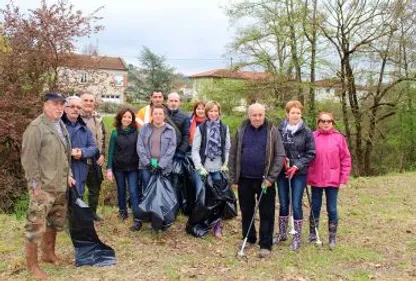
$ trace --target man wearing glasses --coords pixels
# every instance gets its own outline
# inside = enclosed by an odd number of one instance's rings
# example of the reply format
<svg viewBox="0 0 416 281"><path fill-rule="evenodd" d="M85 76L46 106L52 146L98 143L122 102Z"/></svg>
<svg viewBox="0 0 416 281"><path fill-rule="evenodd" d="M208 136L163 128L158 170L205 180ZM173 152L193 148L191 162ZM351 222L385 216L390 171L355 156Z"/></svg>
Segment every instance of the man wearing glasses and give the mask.
<svg viewBox="0 0 416 281"><path fill-rule="evenodd" d="M88 173L86 183L88 190L88 205L93 212L95 221L99 221L103 220L97 213L98 202L103 178L102 167L105 161L105 152L106 148L105 135L106 135L103 120L95 110L96 103L95 96L89 92L85 92L80 95L81 101L81 117L91 131L97 148L98 150L95 156L87 159L88 169Z"/></svg>
<svg viewBox="0 0 416 281"><path fill-rule="evenodd" d="M64 113L61 119L65 124L70 137L72 150L71 151L71 169L76 182L76 187L79 195L82 197L84 193L88 172L87 159L94 157L96 155L97 149L91 132L88 128L86 124L80 116L81 108L81 99L76 96L71 96L66 99Z"/></svg>

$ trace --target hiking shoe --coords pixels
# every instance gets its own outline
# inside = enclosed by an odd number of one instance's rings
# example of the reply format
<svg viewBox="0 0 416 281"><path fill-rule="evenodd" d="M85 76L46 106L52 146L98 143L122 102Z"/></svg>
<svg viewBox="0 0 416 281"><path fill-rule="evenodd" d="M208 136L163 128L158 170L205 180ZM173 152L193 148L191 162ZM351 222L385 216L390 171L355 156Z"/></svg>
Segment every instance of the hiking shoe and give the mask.
<svg viewBox="0 0 416 281"><path fill-rule="evenodd" d="M123 221L127 220L128 216L127 212L120 212L119 215L121 220Z"/></svg>
<svg viewBox="0 0 416 281"><path fill-rule="evenodd" d="M270 256L271 251L267 249L263 249L265 248L261 249L260 249L258 253L259 258L266 258Z"/></svg>
<svg viewBox="0 0 416 281"><path fill-rule="evenodd" d="M142 223L139 221L134 221L134 224L129 228L131 232L132 231L135 232L139 231L142 227Z"/></svg>

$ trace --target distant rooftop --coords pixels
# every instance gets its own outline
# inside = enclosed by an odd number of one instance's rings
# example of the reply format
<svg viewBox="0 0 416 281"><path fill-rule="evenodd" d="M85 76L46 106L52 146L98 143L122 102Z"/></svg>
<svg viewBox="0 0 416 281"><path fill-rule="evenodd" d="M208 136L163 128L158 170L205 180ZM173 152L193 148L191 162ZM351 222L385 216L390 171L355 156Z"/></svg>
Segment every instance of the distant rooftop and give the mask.
<svg viewBox="0 0 416 281"><path fill-rule="evenodd" d="M61 63L61 67L62 66L73 68L87 68L98 69L119 70L126 71L127 67L125 63L122 58L118 57L96 56L89 55L73 54L66 60Z"/></svg>
<svg viewBox="0 0 416 281"><path fill-rule="evenodd" d="M271 76L269 73L263 72L241 71L236 71L228 69L216 69L212 70L195 74L188 76L191 78L230 78L234 79L251 80L256 80L265 79Z"/></svg>

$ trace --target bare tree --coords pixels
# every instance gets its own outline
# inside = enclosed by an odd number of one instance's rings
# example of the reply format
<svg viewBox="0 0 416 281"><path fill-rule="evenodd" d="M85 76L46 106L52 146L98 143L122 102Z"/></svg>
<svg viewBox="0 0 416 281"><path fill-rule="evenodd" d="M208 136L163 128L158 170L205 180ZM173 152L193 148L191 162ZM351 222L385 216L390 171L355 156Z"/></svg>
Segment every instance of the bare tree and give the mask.
<svg viewBox="0 0 416 281"><path fill-rule="evenodd" d="M281 1L277 0L244 0L236 2L226 8L227 13L234 23L247 19L252 23L238 30L236 36L230 46L231 51L242 54L246 57L244 61L240 66L252 65L261 67L276 77L274 81L272 80L275 96L279 104L285 103L286 95L290 97L296 96L303 102L304 100L302 72L305 65L306 40L303 34L302 22L303 12L305 11L303 2L296 0L285 0ZM296 91L293 95L280 91L279 82L285 79L293 84L295 80Z"/></svg>
<svg viewBox="0 0 416 281"><path fill-rule="evenodd" d="M371 165L371 155L377 135L377 123L395 114L394 109L395 103L387 103L384 99L391 89L396 85L411 78L405 75L387 76L393 66L395 39L398 32L397 19L403 13L402 5L410 5L406 1L364 0L349 1L345 0L338 0L334 1L326 1L323 6L326 13L325 20L322 26L322 32L335 48L340 62L340 68L338 73L342 84L341 98L344 124L350 147L354 148L355 175L368 175L372 174ZM357 80L359 72L363 72L368 78L373 72L377 76L375 88L368 88L368 93L365 97L357 91ZM373 69L375 64L379 66L379 70L375 72L365 70L373 56ZM391 111L379 116L382 107L390 107ZM367 116L369 120L367 129L365 121ZM370 53L374 53L371 58Z"/></svg>
<svg viewBox="0 0 416 281"><path fill-rule="evenodd" d="M341 96L343 119L348 140L350 146L355 148L354 154L355 174L359 175L364 172L363 144L363 117L360 108L359 98L357 93L356 78L353 67L353 63L354 55L368 47L371 43L380 38L385 36L390 32L386 23L391 21L392 17L386 9L388 1L355 0L357 1L339 0L327 0L323 4L326 15L321 29L326 38L330 41L335 48L340 61L340 69L338 73L342 84ZM354 121L351 125L348 112L350 108ZM354 126L355 146L352 146L353 133L352 126Z"/></svg>
<svg viewBox="0 0 416 281"><path fill-rule="evenodd" d="M319 24L317 14L317 0L312 0L310 5L309 0L305 0L304 6L304 10L303 17L304 15L303 24L304 34L306 38L310 44L310 51L311 55L310 62L310 80L308 102L309 114L313 121L316 114L315 87L314 85L316 78L316 63L318 36L318 28ZM310 126L314 129L315 127L315 122L310 122ZM312 5L312 7L309 6Z"/></svg>

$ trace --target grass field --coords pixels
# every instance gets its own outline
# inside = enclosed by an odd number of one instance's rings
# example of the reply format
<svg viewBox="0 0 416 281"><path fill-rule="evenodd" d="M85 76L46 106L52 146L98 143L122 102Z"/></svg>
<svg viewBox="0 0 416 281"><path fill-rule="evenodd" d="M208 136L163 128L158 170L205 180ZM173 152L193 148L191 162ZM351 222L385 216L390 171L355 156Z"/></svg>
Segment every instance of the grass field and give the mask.
<svg viewBox="0 0 416 281"><path fill-rule="evenodd" d="M340 223L337 250L329 251L327 243L327 219L324 211L320 230L325 245L320 248L305 242L299 252L289 251L289 241L281 245L275 246L269 259L261 261L256 255L257 249L248 250L246 259L235 258L240 237L240 218L224 223L224 238L219 240L210 235L203 239L197 239L185 234L186 217L180 216L175 224L164 233L157 235L151 233L146 225L141 232L133 233L128 230L131 222L121 223L117 216L117 210L112 207L101 207L100 212L104 214L105 222L95 225L99 236L116 250L117 265L112 267L98 268L87 267L75 268L73 249L69 236L64 232L58 235L57 253L63 258L64 264L60 267L42 264L50 276L49 280L240 280L416 280L416 198L414 189L416 185L416 173L409 173L373 178L361 178L353 180L347 188L340 191L339 200ZM0 280L26 280L28 276L25 266L23 247L24 222L9 215L0 215ZM303 241L307 240L307 224L303 232ZM305 215L309 207L305 204Z"/></svg>

